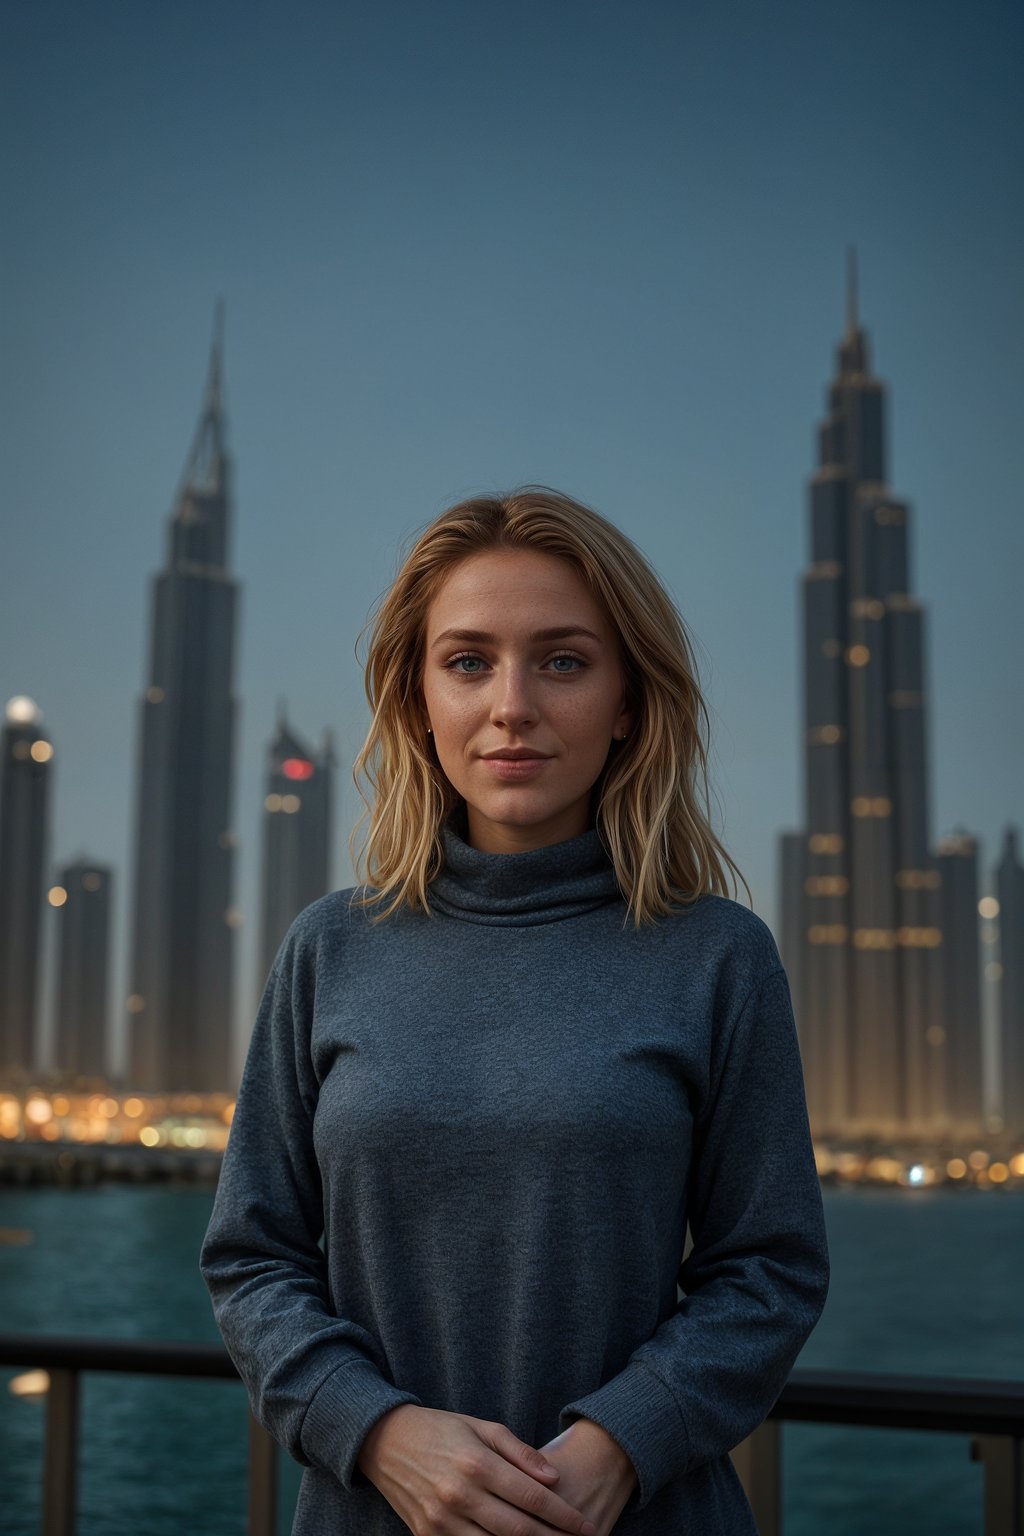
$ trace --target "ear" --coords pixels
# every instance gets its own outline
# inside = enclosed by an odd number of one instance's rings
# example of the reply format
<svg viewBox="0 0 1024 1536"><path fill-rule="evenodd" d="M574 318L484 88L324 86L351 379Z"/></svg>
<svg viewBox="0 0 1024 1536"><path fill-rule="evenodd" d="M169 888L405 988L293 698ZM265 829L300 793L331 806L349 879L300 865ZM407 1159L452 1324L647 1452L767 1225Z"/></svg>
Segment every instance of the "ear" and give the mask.
<svg viewBox="0 0 1024 1536"><path fill-rule="evenodd" d="M623 706L613 724L612 734L614 739L621 742L627 739L632 733L635 727L636 719L636 712L624 699Z"/></svg>
<svg viewBox="0 0 1024 1536"><path fill-rule="evenodd" d="M431 724L422 689L418 688L415 694L413 705L413 719L415 728L423 735L431 734Z"/></svg>

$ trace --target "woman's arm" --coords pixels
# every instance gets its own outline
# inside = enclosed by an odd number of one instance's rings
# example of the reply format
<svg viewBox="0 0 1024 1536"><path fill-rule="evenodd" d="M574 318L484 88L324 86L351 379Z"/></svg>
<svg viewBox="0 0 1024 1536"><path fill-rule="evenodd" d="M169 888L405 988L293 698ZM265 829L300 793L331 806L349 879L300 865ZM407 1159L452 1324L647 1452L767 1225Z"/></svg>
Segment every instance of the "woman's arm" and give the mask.
<svg viewBox="0 0 1024 1536"><path fill-rule="evenodd" d="M318 1091L309 1051L316 959L298 939L298 919L281 946L257 1015L200 1264L227 1349L247 1387L254 1415L300 1464L324 1467L351 1488L359 1445L376 1420L397 1405L420 1400L389 1381L377 1341L365 1329L334 1314L329 1306L326 1264L319 1242L323 1229L323 1193L313 1143L313 1119Z"/></svg>
<svg viewBox="0 0 1024 1536"><path fill-rule="evenodd" d="M795 1023L786 974L778 966L754 989L713 1040L708 1093L695 1124L688 1211L694 1246L678 1273L685 1294L672 1315L633 1354L622 1371L595 1391L564 1406L559 1419L563 1428L581 1417L594 1420L628 1454L639 1480L626 1508L642 1509L663 1484L734 1448L761 1423L781 1392L801 1348L822 1313L828 1291L829 1264L822 1198L812 1147Z"/></svg>

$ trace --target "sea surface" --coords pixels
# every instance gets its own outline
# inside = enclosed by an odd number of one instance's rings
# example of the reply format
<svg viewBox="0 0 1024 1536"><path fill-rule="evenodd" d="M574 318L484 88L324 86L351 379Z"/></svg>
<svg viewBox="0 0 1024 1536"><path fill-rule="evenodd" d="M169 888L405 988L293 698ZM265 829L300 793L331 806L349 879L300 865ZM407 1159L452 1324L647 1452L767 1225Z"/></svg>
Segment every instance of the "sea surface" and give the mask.
<svg viewBox="0 0 1024 1536"><path fill-rule="evenodd" d="M1024 1381L1024 1193L1003 1191L830 1189L824 1192L833 1273L828 1303L796 1366ZM196 1261L213 1200L207 1189L112 1185L91 1189L0 1190L0 1228L29 1228L31 1243L0 1246L0 1332L74 1334L155 1340L219 1341ZM247 1406L241 1383L85 1375L82 1387L77 1536L244 1536ZM969 1459L970 1436L793 1424L782 1430L785 1536L982 1536L982 1470ZM10 1368L0 1370L0 1529L4 1536L36 1536L39 1526L43 1404L10 1394ZM279 1532L288 1536L301 1470L281 1451Z"/></svg>

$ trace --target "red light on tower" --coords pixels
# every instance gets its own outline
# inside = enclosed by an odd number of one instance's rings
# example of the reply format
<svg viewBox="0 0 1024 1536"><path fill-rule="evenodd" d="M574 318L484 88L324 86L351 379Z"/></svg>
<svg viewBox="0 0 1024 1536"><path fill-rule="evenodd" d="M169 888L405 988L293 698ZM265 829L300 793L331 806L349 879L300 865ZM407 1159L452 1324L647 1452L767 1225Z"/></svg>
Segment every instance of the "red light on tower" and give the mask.
<svg viewBox="0 0 1024 1536"><path fill-rule="evenodd" d="M290 780L306 780L313 776L314 770L314 764L307 760L296 758L289 758L282 763L282 771L285 777Z"/></svg>

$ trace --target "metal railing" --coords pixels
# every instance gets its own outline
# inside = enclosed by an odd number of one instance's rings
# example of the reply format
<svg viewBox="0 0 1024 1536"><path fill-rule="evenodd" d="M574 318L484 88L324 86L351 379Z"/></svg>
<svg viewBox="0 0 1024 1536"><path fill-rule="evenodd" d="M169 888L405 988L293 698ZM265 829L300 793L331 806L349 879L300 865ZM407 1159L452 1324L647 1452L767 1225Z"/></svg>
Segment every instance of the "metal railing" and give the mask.
<svg viewBox="0 0 1024 1536"><path fill-rule="evenodd" d="M41 1536L74 1536L79 1428L79 1379L82 1372L109 1372L193 1378L239 1380L236 1368L222 1345L52 1336L0 1335L0 1367L44 1368L49 1374L43 1456ZM247 1531L250 1536L277 1536L277 1474L276 1443L249 1412Z"/></svg>
<svg viewBox="0 0 1024 1536"><path fill-rule="evenodd" d="M760 1536L781 1536L781 1429L784 1421L970 1434L970 1458L983 1463L984 1536L1024 1536L1024 1383L814 1370L795 1371L763 1424L731 1453L754 1514ZM238 1380L238 1373L223 1346L213 1345L0 1334L0 1367L44 1368L49 1374L44 1447L41 1536L74 1536L79 1418L79 1376L85 1371ZM277 1445L249 1413L248 1536L277 1536Z"/></svg>

